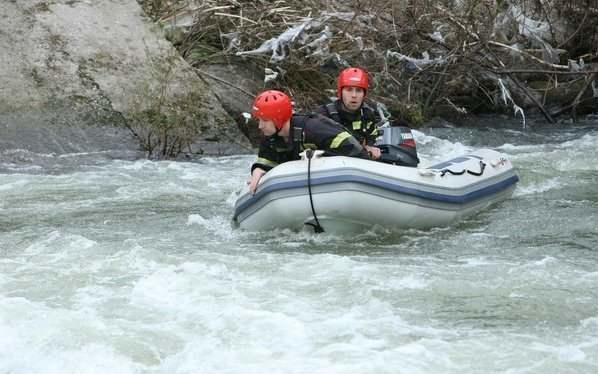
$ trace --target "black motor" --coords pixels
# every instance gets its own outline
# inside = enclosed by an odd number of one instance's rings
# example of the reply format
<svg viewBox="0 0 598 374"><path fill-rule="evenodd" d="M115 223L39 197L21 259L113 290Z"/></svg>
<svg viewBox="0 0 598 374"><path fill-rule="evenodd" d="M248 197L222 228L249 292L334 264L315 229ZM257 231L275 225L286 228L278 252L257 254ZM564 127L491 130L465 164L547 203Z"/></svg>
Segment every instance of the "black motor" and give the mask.
<svg viewBox="0 0 598 374"><path fill-rule="evenodd" d="M381 149L381 156L379 161L387 163L402 166L415 167L419 164L419 159L417 155L415 139L409 127L401 126L390 126L386 125L379 128L379 134L375 146Z"/></svg>

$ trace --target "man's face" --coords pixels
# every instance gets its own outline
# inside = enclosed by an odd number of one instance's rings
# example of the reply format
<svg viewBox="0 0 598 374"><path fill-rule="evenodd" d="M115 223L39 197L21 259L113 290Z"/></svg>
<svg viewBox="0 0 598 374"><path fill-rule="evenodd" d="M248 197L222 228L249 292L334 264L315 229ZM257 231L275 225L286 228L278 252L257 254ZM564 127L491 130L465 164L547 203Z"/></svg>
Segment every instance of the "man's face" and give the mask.
<svg viewBox="0 0 598 374"><path fill-rule="evenodd" d="M351 86L344 86L341 91L342 97L342 101L346 108L351 111L355 111L359 109L363 102L365 94L365 90L363 88Z"/></svg>
<svg viewBox="0 0 598 374"><path fill-rule="evenodd" d="M277 130L275 125L273 121L271 120L265 119L261 119L260 117L258 127L261 132L266 136L271 136L275 134L276 134Z"/></svg>

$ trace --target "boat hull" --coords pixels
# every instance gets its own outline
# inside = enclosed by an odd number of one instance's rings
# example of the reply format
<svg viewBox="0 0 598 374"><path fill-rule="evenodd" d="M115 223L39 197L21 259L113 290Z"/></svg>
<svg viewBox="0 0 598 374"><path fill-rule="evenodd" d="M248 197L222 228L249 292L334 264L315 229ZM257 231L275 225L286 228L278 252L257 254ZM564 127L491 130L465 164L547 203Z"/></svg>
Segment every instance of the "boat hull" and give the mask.
<svg viewBox="0 0 598 374"><path fill-rule="evenodd" d="M251 195L246 188L236 202L233 222L245 230L257 231L284 228L298 230L315 223L314 213L324 230L336 232L365 230L377 225L391 229L426 228L447 225L485 209L490 205L508 198L514 191L518 178L510 162L500 153L490 150L482 150L445 161L426 169L411 168L346 157L323 157L312 159L308 178L308 160L289 162L276 167L264 176L255 195Z"/></svg>

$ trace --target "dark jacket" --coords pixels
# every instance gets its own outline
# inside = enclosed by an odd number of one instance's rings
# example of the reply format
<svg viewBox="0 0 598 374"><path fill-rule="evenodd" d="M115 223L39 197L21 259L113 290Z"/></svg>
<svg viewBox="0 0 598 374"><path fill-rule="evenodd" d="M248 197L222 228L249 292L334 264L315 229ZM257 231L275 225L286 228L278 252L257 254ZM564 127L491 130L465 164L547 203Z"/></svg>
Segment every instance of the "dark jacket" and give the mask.
<svg viewBox="0 0 598 374"><path fill-rule="evenodd" d="M375 110L364 102L359 110L355 112L350 112L345 109L341 100L337 99L327 104L322 105L316 109L316 112L332 119L342 124L361 144L370 145L374 145L378 135L377 124L380 120Z"/></svg>
<svg viewBox="0 0 598 374"><path fill-rule="evenodd" d="M316 114L304 115L296 114L291 117L290 133L287 143L282 137L275 135L265 138L260 145L257 160L251 167L251 171L258 167L266 171L284 162L300 159L299 153L306 149L316 149L325 151L327 155L339 155L364 158L368 158L367 152L355 138L338 123L326 117Z"/></svg>

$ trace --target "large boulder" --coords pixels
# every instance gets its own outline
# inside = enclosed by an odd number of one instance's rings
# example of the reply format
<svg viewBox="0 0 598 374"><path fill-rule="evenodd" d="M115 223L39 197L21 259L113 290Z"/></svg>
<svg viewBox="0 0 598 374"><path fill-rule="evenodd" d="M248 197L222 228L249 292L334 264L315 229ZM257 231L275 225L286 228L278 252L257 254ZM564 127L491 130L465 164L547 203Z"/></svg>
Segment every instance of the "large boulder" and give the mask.
<svg viewBox="0 0 598 374"><path fill-rule="evenodd" d="M235 121L239 130L252 142L254 146L258 145L262 135L259 130L255 121L249 121L247 115L251 110L251 105L256 94L264 89L264 71L258 71L252 66L236 59L229 59L228 63L218 64L207 64L201 67L198 73L208 81L215 95L223 107L227 112Z"/></svg>
<svg viewBox="0 0 598 374"><path fill-rule="evenodd" d="M60 0L47 1L31 0L4 0L0 4L0 73L2 78L0 88L0 149L10 147L30 149L35 152L61 152L136 147L131 135L123 126L136 101L131 99L144 93L141 91L158 79L155 67L158 61L167 61L171 68L168 72L169 95L201 97L196 106L205 109L206 114L199 146L220 142L217 148L219 153L237 152L239 147L247 147L248 143L238 130L234 120L226 113L209 87L182 58L171 58L176 53L159 28L146 18L136 0L84 1ZM75 141L88 129L90 134L82 144L67 145L74 142L59 137L77 134ZM28 142L37 133L43 137L56 134L57 138L44 142ZM75 127L77 131L46 131L48 127L54 128ZM227 146L227 139L235 140Z"/></svg>

